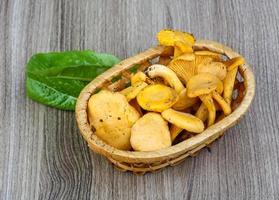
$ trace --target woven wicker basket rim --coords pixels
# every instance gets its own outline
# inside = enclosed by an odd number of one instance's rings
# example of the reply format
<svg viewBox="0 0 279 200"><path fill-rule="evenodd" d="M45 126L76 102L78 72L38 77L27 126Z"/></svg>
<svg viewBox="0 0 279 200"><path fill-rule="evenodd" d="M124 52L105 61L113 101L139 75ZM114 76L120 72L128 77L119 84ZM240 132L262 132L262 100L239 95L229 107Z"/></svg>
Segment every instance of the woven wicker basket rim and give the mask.
<svg viewBox="0 0 279 200"><path fill-rule="evenodd" d="M227 129L235 124L245 113L248 109L253 99L255 92L255 79L252 71L250 67L247 63L239 67L245 82L246 89L246 93L238 108L233 112L222 120L207 129L202 133L168 148L150 152L145 152L127 151L119 150L105 143L96 136L91 129L87 117L87 103L91 95L100 83L104 82L109 76L118 74L124 69L122 67L124 60L92 81L83 89L78 98L76 108L76 118L78 126L83 137L88 142L89 146L99 153L111 158L125 162L153 162L160 161L164 159L170 159L178 156L204 143L214 137L219 132L223 132ZM194 48L197 49L205 49L225 55L230 58L241 56L228 47L216 42L207 40L200 40L195 43ZM154 55L160 55L162 52L162 46L157 46L146 51L154 51ZM132 57L128 59L134 58Z"/></svg>

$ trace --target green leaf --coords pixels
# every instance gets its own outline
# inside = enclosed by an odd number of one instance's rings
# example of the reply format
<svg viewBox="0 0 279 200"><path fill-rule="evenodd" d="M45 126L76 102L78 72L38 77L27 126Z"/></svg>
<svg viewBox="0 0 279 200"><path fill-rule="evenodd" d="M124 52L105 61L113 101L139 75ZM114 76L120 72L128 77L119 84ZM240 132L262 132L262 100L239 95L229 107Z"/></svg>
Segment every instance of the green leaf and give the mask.
<svg viewBox="0 0 279 200"><path fill-rule="evenodd" d="M141 65L137 64L135 65L129 69L131 73L135 73L134 74L138 71L137 70L140 66Z"/></svg>
<svg viewBox="0 0 279 200"><path fill-rule="evenodd" d="M93 79L120 61L118 58L110 54L98 53L88 50L84 51L55 52L49 53L40 53L33 56L31 58L27 64L27 70L26 68L27 78L26 84L27 90L27 95L34 100L49 106L65 110L74 110L77 97L82 89Z"/></svg>

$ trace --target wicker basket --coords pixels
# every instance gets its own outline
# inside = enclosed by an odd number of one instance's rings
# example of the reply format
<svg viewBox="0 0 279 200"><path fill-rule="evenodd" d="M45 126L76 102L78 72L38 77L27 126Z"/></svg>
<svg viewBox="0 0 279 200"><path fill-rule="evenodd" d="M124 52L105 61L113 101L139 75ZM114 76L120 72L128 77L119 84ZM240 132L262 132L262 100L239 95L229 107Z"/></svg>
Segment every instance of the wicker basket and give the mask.
<svg viewBox="0 0 279 200"><path fill-rule="evenodd" d="M81 134L88 143L89 147L96 152L102 154L118 168L124 171L131 171L137 174L143 174L152 171L156 171L167 166L172 166L177 164L186 158L186 157L195 155L198 151L205 147L223 135L224 131L236 124L239 119L243 116L248 109L254 96L255 88L255 83L254 76L248 64L245 64L239 67L239 72L244 80L245 90L245 96L237 108L231 114L207 129L203 132L175 145L165 149L151 152L140 152L119 150L112 147L105 143L97 137L91 129L88 122L87 109L87 103L91 95L101 88L105 88L114 91L122 90L130 77L128 69L138 64L155 59L163 52L163 46L156 46L145 51L135 56L124 60L96 78L83 89L77 101L76 110L76 118ZM193 49L200 50L204 49L219 53L231 58L238 56L233 50L225 46L215 42L202 40L203 41L197 41ZM115 82L112 82L112 78L121 75L121 79Z"/></svg>

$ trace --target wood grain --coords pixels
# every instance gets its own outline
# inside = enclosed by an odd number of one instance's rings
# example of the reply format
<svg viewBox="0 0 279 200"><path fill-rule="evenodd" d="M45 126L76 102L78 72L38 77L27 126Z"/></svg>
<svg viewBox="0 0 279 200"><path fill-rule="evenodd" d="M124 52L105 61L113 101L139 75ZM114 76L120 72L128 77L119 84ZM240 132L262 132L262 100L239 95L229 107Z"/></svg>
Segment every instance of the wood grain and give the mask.
<svg viewBox="0 0 279 200"><path fill-rule="evenodd" d="M57 0L0 0L0 199L10 200L17 199L257 199L279 199L279 116L278 112L279 84L278 52L279 46L279 3L275 0L266 1L256 0L234 0L230 1L218 0L203 1L139 0L126 1L100 0ZM256 75L257 86L255 99L249 112L237 126L229 130L225 136L212 145L211 152L204 150L195 158L190 158L178 166L166 169L160 172L143 176L135 176L129 173L123 173L116 170L102 157L90 151L78 132L74 117L74 113L56 110L39 104L27 98L25 92L25 65L29 57L36 52L59 51L74 49L93 49L97 51L113 53L123 59L156 44L155 33L162 28L174 28L192 32L200 39L209 39L218 41L231 47L243 55L250 64Z"/></svg>

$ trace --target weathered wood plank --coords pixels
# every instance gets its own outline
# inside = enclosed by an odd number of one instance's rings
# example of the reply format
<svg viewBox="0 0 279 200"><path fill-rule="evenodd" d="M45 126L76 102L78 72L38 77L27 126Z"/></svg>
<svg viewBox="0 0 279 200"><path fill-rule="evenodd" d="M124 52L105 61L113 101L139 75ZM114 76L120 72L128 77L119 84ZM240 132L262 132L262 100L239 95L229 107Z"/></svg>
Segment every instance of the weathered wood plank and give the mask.
<svg viewBox="0 0 279 200"><path fill-rule="evenodd" d="M0 199L205 199L278 199L279 193L279 116L278 112L279 84L278 76L279 22L279 5L276 0L266 1L239 0L227 1L217 0L213 1L153 0L116 1L110 0L74 0L70 1L1 0L0 5L0 170ZM117 171L102 157L90 151L78 132L74 117L74 113L56 110L36 103L25 97L25 65L29 57L36 52L59 51L74 49L92 49L103 52L108 52L123 58L133 55L156 43L155 33L163 28L174 28L192 32L199 38L216 40L230 46L245 56L256 74L257 88L255 100L250 111L237 126L228 131L225 136L212 145L211 152L204 150L196 157L188 159L178 166L153 174L148 174L143 177Z"/></svg>

